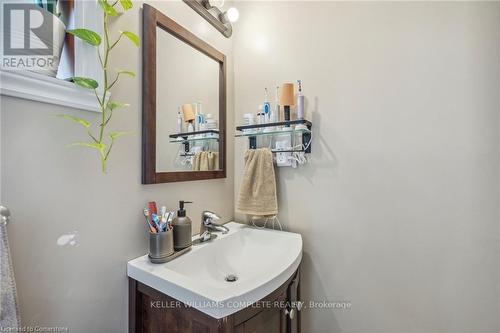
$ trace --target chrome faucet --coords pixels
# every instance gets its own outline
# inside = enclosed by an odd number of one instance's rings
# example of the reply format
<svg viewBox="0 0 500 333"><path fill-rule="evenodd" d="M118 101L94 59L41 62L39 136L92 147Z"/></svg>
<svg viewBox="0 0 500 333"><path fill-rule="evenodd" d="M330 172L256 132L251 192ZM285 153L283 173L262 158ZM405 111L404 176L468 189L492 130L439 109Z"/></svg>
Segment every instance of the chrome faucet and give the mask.
<svg viewBox="0 0 500 333"><path fill-rule="evenodd" d="M214 222L221 218L215 213L208 211L203 211L201 219L202 219L200 227L200 242L204 242L210 240L212 232L221 232L225 235L230 230L225 226L221 225Z"/></svg>

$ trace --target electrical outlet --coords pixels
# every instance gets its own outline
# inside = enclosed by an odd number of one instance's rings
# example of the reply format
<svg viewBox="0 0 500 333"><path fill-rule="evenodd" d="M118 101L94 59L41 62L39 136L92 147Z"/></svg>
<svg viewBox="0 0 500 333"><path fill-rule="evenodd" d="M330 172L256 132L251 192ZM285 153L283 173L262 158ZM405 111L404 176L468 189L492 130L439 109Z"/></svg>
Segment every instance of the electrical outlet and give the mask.
<svg viewBox="0 0 500 333"><path fill-rule="evenodd" d="M291 155L291 153L287 152L285 153L276 153L276 162L278 167L291 166L292 164L292 163L290 159Z"/></svg>
<svg viewBox="0 0 500 333"><path fill-rule="evenodd" d="M275 138L276 139L275 146L276 151L283 150L291 150L291 137L288 133L288 135L280 135ZM291 158L291 154L290 152L286 152L282 153L278 152L276 154L276 163L278 167L290 166L292 165Z"/></svg>

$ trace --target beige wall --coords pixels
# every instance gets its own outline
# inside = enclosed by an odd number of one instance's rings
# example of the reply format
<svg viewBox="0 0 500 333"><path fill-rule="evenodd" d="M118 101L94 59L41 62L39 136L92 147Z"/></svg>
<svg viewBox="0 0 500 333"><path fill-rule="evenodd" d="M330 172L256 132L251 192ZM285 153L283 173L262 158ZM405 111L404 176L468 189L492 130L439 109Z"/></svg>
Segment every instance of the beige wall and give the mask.
<svg viewBox="0 0 500 333"><path fill-rule="evenodd" d="M66 144L83 139L82 130L77 126L52 115L65 112L82 117L95 117L95 113L74 110L51 105L4 97L1 102L2 202L11 208L14 218L9 228L11 245L20 300L23 324L68 326L72 332L127 332L127 292L126 261L147 252L147 241L142 208L150 199L174 209L179 199L193 200L195 204L188 206L188 214L193 220L195 233L198 229L201 211L206 208L217 212L227 221L233 218L233 140L228 140L228 179L141 186L141 51L125 40L116 50L117 56L112 59L112 67L135 70L138 74L138 80L124 78L113 91L113 99L131 104L130 108L117 112L111 126L117 130L133 130L138 136L125 138L117 144L110 159L108 175L101 175L98 159L93 151L65 148ZM153 5L228 56L228 124L233 124L232 75L232 41L225 38L182 2L152 2ZM121 30L142 31L142 14L139 10L140 5L135 2L135 8L113 24L113 31ZM62 233L79 231L80 245L73 248L56 246L56 240ZM233 134L231 125L228 130L229 139Z"/></svg>
<svg viewBox="0 0 500 333"><path fill-rule="evenodd" d="M24 324L70 326L72 332L125 332L127 323L126 260L145 253L147 246L140 210L149 199L167 203L171 209L180 198L196 201L188 211L197 227L201 209L215 209L226 221L233 217L233 185L237 196L247 139L237 139L233 156L232 123L240 123L244 112L254 112L263 99L262 88L301 78L308 98L307 116L314 121L312 162L301 170L279 169L280 219L290 229L304 236L303 299L351 301L351 310L304 310L303 332L500 332L499 209L500 193L499 110L500 62L500 3L417 3L237 2L241 15L232 40L225 39L187 6L177 2L151 2L155 6L229 56L228 140L228 179L220 180L144 186L140 184L140 80L124 79L113 93L118 100L131 103L131 107L117 114L112 126L118 130L136 130L138 137L124 138L113 152L107 177L100 174L97 158L91 151L64 148L65 144L82 138L80 128L51 115L64 112L88 118L91 113L10 98L1 98L2 202L10 206L15 218L9 229ZM113 67L134 69L140 74L141 62L140 51L124 42L116 51L123 56L114 59ZM134 12L119 19L113 28L140 31L141 16L136 5ZM55 242L62 233L78 230L81 244L73 248L59 248ZM234 41L236 121L233 116L232 45Z"/></svg>
<svg viewBox="0 0 500 333"><path fill-rule="evenodd" d="M500 191L500 3L406 2L287 2L239 2L240 18L234 36L236 122L241 123L243 113L254 112L263 99L263 88L291 80L302 79L308 100L307 115L313 122L313 144L310 164L300 170L278 169L280 218L291 230L302 233L304 239L303 298L309 300L351 301L351 310L304 310L303 332L319 333L330 332L500 332L500 284ZM247 139L237 139L235 146L235 195L241 179L243 152L248 144Z"/></svg>

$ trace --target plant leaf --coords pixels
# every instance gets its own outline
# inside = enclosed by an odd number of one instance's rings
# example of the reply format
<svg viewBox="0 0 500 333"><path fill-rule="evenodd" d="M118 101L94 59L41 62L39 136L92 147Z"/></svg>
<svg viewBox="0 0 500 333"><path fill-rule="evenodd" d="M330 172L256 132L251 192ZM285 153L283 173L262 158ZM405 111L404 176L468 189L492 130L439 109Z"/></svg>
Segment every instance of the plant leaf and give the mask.
<svg viewBox="0 0 500 333"><path fill-rule="evenodd" d="M120 0L120 3L123 9L126 11L129 9L130 9L134 6L133 5L131 0Z"/></svg>
<svg viewBox="0 0 500 333"><path fill-rule="evenodd" d="M73 82L78 85L85 88L90 89L97 89L98 85L97 81L94 80L90 78L80 77L73 77Z"/></svg>
<svg viewBox="0 0 500 333"><path fill-rule="evenodd" d="M77 143L73 143L66 146L69 147L83 147L92 148L98 150L102 156L104 156L106 145L102 143L93 143L79 142L75 142Z"/></svg>
<svg viewBox="0 0 500 333"><path fill-rule="evenodd" d="M130 76L134 78L136 76L135 72L124 70L118 70L118 74L124 74Z"/></svg>
<svg viewBox="0 0 500 333"><path fill-rule="evenodd" d="M65 114L58 114L57 116L71 120L79 124L80 124L86 128L89 128L92 124L88 121L84 119L76 117L71 115Z"/></svg>
<svg viewBox="0 0 500 333"><path fill-rule="evenodd" d="M107 108L111 110L118 109L116 108L121 108L130 106L130 104L117 102L118 101L109 101L107 104Z"/></svg>
<svg viewBox="0 0 500 333"><path fill-rule="evenodd" d="M138 47L140 47L140 39L138 35L132 32L128 31L122 31L121 34L124 35L130 40Z"/></svg>
<svg viewBox="0 0 500 333"><path fill-rule="evenodd" d="M107 0L99 0L99 3L102 8L107 15L112 16L117 16L118 14L118 13L114 7L107 2Z"/></svg>
<svg viewBox="0 0 500 333"><path fill-rule="evenodd" d="M133 132L121 131L113 131L115 132L110 132L109 137L114 140L115 139L125 135L131 135L135 134Z"/></svg>
<svg viewBox="0 0 500 333"><path fill-rule="evenodd" d="M72 30L67 30L67 32L81 39L87 43L91 45L96 46L100 45L101 41L101 36L95 32L91 30L87 29L74 29Z"/></svg>

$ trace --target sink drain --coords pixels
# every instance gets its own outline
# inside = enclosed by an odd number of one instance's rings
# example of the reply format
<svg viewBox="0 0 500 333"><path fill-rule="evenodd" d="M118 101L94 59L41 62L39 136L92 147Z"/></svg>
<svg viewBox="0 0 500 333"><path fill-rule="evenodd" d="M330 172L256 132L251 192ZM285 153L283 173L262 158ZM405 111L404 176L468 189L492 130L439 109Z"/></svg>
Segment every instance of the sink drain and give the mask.
<svg viewBox="0 0 500 333"><path fill-rule="evenodd" d="M234 282L239 278L235 275L233 274L228 274L227 276L226 274L225 280L228 282Z"/></svg>

